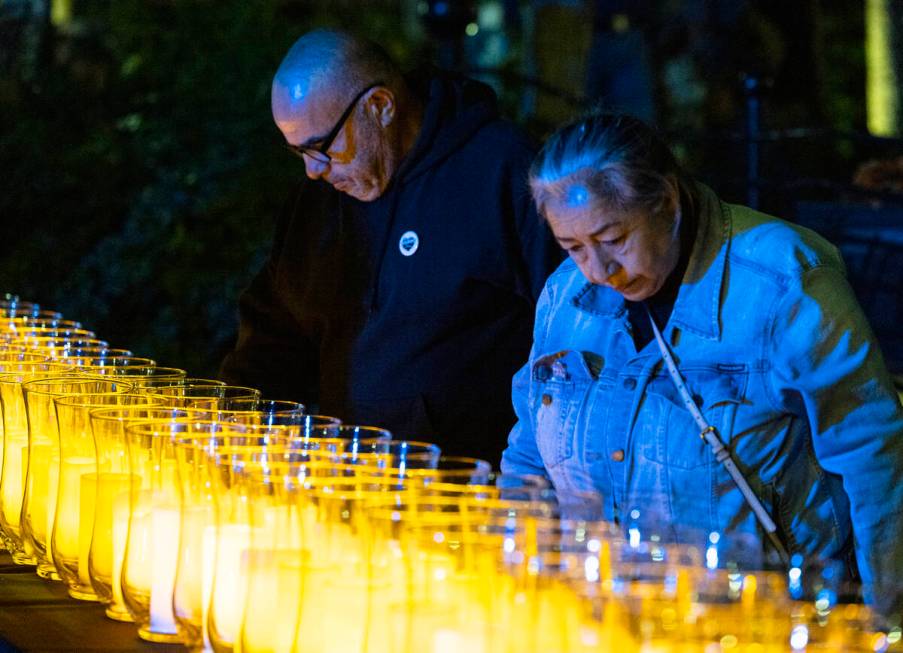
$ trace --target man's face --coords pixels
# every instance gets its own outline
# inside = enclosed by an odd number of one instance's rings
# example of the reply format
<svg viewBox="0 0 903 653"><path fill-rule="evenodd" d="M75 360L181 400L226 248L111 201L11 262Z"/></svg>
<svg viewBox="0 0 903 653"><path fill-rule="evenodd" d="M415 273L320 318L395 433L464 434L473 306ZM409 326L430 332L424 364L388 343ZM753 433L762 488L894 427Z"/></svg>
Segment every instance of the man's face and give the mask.
<svg viewBox="0 0 903 653"><path fill-rule="evenodd" d="M387 92L381 87L376 87L355 98L362 89L349 89L338 84L334 87L310 89L299 83L284 85L276 80L272 90L272 109L274 120L290 146L300 146L308 151L301 155L308 175L312 179L323 179L337 190L361 201L373 201L383 194L395 169L395 161L379 111L378 98L374 98L374 93ZM335 135L331 143L325 143L333 132ZM310 150L322 150L326 150L319 154ZM343 112L348 112L343 121Z"/></svg>

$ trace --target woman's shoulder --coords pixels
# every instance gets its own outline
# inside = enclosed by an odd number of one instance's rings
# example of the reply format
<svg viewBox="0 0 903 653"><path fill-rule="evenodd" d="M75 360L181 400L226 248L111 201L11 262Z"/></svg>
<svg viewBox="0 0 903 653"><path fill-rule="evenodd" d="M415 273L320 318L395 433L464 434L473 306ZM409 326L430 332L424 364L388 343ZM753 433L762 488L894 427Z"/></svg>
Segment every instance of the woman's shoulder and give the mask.
<svg viewBox="0 0 903 653"><path fill-rule="evenodd" d="M575 296L588 282L570 257L566 257L551 274L547 277L540 301L553 304L559 303L563 299Z"/></svg>
<svg viewBox="0 0 903 653"><path fill-rule="evenodd" d="M837 248L813 230L794 224L782 219L740 205L724 204L725 209L730 213L731 234L730 257L733 261L769 270L777 274L798 275L815 268L826 266L843 268L843 263Z"/></svg>

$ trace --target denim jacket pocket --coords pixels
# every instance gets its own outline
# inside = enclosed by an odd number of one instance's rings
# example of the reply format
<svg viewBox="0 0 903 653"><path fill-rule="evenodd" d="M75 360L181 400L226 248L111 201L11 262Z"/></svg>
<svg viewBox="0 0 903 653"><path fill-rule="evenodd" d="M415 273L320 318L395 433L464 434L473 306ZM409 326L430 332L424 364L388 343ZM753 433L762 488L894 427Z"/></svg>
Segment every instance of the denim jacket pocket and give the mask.
<svg viewBox="0 0 903 653"><path fill-rule="evenodd" d="M651 379L646 388L646 409L642 412L655 422L645 424L642 432L648 434L640 444L643 455L647 459L679 469L694 469L712 465L715 461L708 444L700 435L700 428L685 405L671 378L666 373ZM737 408L742 400L748 375L746 365L707 365L682 368L681 372L687 387L708 424L716 429L723 443L729 447Z"/></svg>
<svg viewBox="0 0 903 653"><path fill-rule="evenodd" d="M538 357L531 367L531 391L536 422L536 442L545 466L553 468L574 455L577 419L586 401L587 393L594 376L591 366L593 358L587 358L582 352L566 350Z"/></svg>

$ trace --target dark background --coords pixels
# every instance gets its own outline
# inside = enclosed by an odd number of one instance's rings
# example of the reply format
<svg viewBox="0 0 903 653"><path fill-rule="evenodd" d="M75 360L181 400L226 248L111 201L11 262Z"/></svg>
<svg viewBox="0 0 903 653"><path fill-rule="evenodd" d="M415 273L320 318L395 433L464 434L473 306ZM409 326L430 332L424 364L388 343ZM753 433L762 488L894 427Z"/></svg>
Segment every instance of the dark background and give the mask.
<svg viewBox="0 0 903 653"><path fill-rule="evenodd" d="M80 320L110 342L199 376L212 376L235 336L237 295L265 257L278 207L304 166L283 149L269 113L269 82L285 51L303 31L319 26L343 27L375 38L408 69L427 62L463 70L495 85L505 113L540 139L554 127L600 100L588 78L615 58L592 61L593 43L614 44L629 61L646 61L645 71L611 65L607 72L652 97L652 120L671 137L688 168L730 201L757 203L765 211L818 226L843 247L859 294L896 368L900 369L903 308L903 165L901 140L871 136L866 127L865 2L723 0L603 2L256 0L8 0L0 3L0 213L4 225L0 256L0 291L14 293ZM891 0L887 19L901 71L903 10ZM634 108L608 99L611 108Z"/></svg>

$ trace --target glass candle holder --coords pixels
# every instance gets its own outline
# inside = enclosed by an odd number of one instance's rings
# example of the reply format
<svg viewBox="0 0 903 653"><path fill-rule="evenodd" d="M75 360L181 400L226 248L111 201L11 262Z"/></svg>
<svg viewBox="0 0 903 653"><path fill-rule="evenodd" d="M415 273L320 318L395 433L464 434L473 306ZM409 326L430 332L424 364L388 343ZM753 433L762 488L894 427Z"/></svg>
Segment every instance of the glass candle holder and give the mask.
<svg viewBox="0 0 903 653"><path fill-rule="evenodd" d="M236 400L230 401L230 409L217 409L217 418L222 421L236 422L244 424L269 426L276 425L302 425L304 420L304 405L296 402L275 400L252 399L248 400Z"/></svg>
<svg viewBox="0 0 903 653"><path fill-rule="evenodd" d="M23 330L26 331L33 328L42 328L56 330L79 329L84 327L81 323L73 320L68 320L61 318L47 318L24 316L6 318L0 325L0 332L14 332Z"/></svg>
<svg viewBox="0 0 903 653"><path fill-rule="evenodd" d="M98 501L95 508L95 526L89 565L92 586L105 608L107 617L119 621L133 621L124 601L121 580L128 534L131 491L140 491L140 478L130 473L127 441L125 429L128 424L147 422L166 422L176 419L190 418L188 411L178 411L160 407L130 406L126 407L91 409L90 414L101 481L98 487ZM157 401L151 397L148 401Z"/></svg>
<svg viewBox="0 0 903 653"><path fill-rule="evenodd" d="M99 375L127 374L133 369L138 373L156 366L156 362L152 359L127 355L79 357L69 357L61 360L70 361L77 365L78 370L88 374Z"/></svg>
<svg viewBox="0 0 903 653"><path fill-rule="evenodd" d="M217 439L209 442L208 469L212 480L216 525L214 533L208 529L207 541L213 538L215 549L215 562L206 623L210 644L215 651L228 651L237 648L249 579L249 552L255 539L250 507L257 482L251 472L255 470L266 470L289 461L307 461L305 454L294 451L291 440L271 435L234 435L225 440ZM287 532L283 537L291 537Z"/></svg>
<svg viewBox="0 0 903 653"><path fill-rule="evenodd" d="M11 342L20 343L33 350L48 354L54 358L62 357L67 350L88 347L109 347L108 342L95 338L93 332L82 330L67 330L51 331L41 330L34 333L17 333Z"/></svg>
<svg viewBox="0 0 903 653"><path fill-rule="evenodd" d="M22 388L28 416L28 457L24 495L21 511L22 537L31 543L37 563L37 575L47 578L61 579L54 558L53 540L57 537L56 528L57 503L60 498L65 499L64 518L75 520L76 530L73 535L76 558L78 549L77 521L80 508L79 499L80 480L78 470L88 473L93 471L93 451L89 456L61 455L59 426L53 399L62 396L74 396L102 392L124 392L129 386L105 381L98 377L92 378L71 374L63 377L34 379L23 383ZM60 492L60 480L63 473L68 481L73 476L75 488L73 493ZM63 535L72 534L67 529Z"/></svg>
<svg viewBox="0 0 903 653"><path fill-rule="evenodd" d="M398 471L399 475L403 475L410 469L435 469L438 463L441 452L439 447L433 443L403 440L362 439L357 443L356 450L362 453L375 454L380 457L384 466Z"/></svg>
<svg viewBox="0 0 903 653"><path fill-rule="evenodd" d="M135 370L128 370L128 374L121 374L128 378L129 382L133 384L137 391L146 392L151 388L179 384L187 375L187 371L177 368L156 366L152 368L143 368Z"/></svg>
<svg viewBox="0 0 903 653"><path fill-rule="evenodd" d="M178 632L184 645L194 650L211 650L211 645L206 626L214 575L216 547L216 527L213 482L207 462L210 453L224 447L243 447L251 443L244 435L241 425L223 424L215 421L177 420L169 425L176 439L176 452L180 497L180 533L172 604ZM266 441L254 438L255 445Z"/></svg>
<svg viewBox="0 0 903 653"><path fill-rule="evenodd" d="M71 368L65 365L50 363L22 363L17 366L17 371L0 375L0 404L2 408L4 429L2 467L0 475L0 532L15 564L30 565L36 564L33 546L30 539L23 536L21 525L21 517L26 488L27 470L29 462L28 433L28 416L22 386L24 382L34 379L63 374Z"/></svg>
<svg viewBox="0 0 903 653"><path fill-rule="evenodd" d="M18 349L5 349L0 345L0 374L14 372L18 370L24 364L31 364L45 362L49 360L48 358L39 354L27 353L24 348ZM2 399L0 399L0 461L2 461ZM5 542L0 531L0 550L6 550ZM0 464L0 474L2 474L2 464Z"/></svg>
<svg viewBox="0 0 903 653"><path fill-rule="evenodd" d="M247 577L247 593L243 611L239 648L246 653L293 650L302 598L304 553L302 543L303 534L301 514L302 497L308 490L307 480L311 465L303 456L296 461L291 453L282 461L247 470L251 529L250 546L244 558Z"/></svg>
<svg viewBox="0 0 903 653"><path fill-rule="evenodd" d="M450 483L488 485L492 471L491 464L487 461L475 458L458 456L444 456L440 455L434 468L408 468L404 471L405 476L426 486L432 483Z"/></svg>
<svg viewBox="0 0 903 653"><path fill-rule="evenodd" d="M167 400L173 407L200 408L212 410L229 410L234 401L238 406L259 400L261 391L255 389L241 386L219 385L204 384L200 385L179 384L155 388L153 392Z"/></svg>
<svg viewBox="0 0 903 653"><path fill-rule="evenodd" d="M68 349L61 352L56 360L68 362L74 366L78 367L98 359L113 358L125 356L133 356L133 353L128 349L101 346L97 347L88 347Z"/></svg>
<svg viewBox="0 0 903 653"><path fill-rule="evenodd" d="M402 591L405 586L396 557L375 554L372 548L375 543L367 509L373 503L403 504L412 491L394 477L387 478L365 475L353 477L325 475L310 476L304 484L308 490L299 496L302 533L301 603L298 615L298 628L293 650L300 652L316 651L331 652L343 651L388 650L389 605L394 603L393 592ZM249 598L244 624L251 624L255 603ZM390 553L385 548L380 553Z"/></svg>
<svg viewBox="0 0 903 653"><path fill-rule="evenodd" d="M91 578L91 566L110 567L112 558L112 505L128 488L129 476L120 472L111 472L105 456L97 448L89 411L96 408L125 407L146 409L155 403L154 399L141 394L122 392L101 393L58 396L54 398L59 435L60 465L57 506L52 543L53 562L61 578L68 585L70 597L85 600L100 600ZM117 383L122 390L130 388Z"/></svg>
<svg viewBox="0 0 903 653"><path fill-rule="evenodd" d="M170 643L180 642L173 610L173 590L177 566L180 529L180 504L174 434L168 421L134 423L126 426L129 466L129 474L136 480L131 487L128 535L121 579L124 602L138 628L139 637L147 641Z"/></svg>

